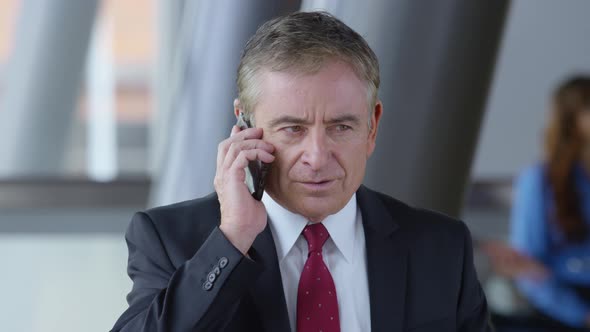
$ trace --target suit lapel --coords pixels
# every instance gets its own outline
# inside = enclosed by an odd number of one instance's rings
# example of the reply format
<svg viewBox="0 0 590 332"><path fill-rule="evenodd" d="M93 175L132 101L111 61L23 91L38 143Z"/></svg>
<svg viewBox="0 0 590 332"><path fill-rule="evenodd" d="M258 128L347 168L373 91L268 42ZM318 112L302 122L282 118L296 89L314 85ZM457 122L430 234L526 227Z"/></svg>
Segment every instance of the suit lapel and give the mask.
<svg viewBox="0 0 590 332"><path fill-rule="evenodd" d="M407 274L408 246L397 232L399 226L378 195L362 185L357 192L357 200L362 214L363 224L365 234L371 317L371 328L372 332L387 331L402 331L404 326L404 314ZM265 331L290 331L290 325L275 245L272 236L269 225L264 230L257 238L248 254L265 269L250 292L252 300L260 316Z"/></svg>
<svg viewBox="0 0 590 332"><path fill-rule="evenodd" d="M273 240L269 225L268 224L263 232L258 235L249 252L250 257L264 266L264 271L258 279L250 294L260 316L265 331L290 331L290 325L281 277L274 240Z"/></svg>
<svg viewBox="0 0 590 332"><path fill-rule="evenodd" d="M399 227L379 196L362 185L357 192L357 199L362 216L366 242L367 268L369 287L372 332L385 331L402 331L404 326L404 315L406 284L406 273L408 254L408 247L396 231Z"/></svg>

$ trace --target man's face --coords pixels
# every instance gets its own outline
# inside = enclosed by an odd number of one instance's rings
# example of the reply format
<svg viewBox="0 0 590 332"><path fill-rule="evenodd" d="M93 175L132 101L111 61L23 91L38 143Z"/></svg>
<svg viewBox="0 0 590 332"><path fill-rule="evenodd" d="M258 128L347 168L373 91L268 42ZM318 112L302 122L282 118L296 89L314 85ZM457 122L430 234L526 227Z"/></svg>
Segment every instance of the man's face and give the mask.
<svg viewBox="0 0 590 332"><path fill-rule="evenodd" d="M266 192L276 201L289 210L307 217L311 221L318 222L342 209L361 184L364 177L367 159L374 150L377 127L381 113L381 103L377 104L372 116L372 130L368 126L369 115L365 82L359 80L349 65L339 61L327 62L317 74L301 74L285 72L266 72L260 76L260 95L254 113L256 126L263 128L263 139L274 145L276 158L267 179Z"/></svg>

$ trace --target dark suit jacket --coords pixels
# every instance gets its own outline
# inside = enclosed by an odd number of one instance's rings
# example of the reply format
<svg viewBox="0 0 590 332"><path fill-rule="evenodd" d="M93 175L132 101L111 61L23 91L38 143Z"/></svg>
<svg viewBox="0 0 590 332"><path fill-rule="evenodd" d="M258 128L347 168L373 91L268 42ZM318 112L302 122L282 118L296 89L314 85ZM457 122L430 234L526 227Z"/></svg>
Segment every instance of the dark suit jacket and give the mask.
<svg viewBox="0 0 590 332"><path fill-rule="evenodd" d="M129 225L126 235L129 252L128 273L133 282L133 287L127 298L129 306L116 323L112 331L266 331L271 332L290 331L289 323L275 246L268 226L256 239L249 253L250 258L245 257L227 240L219 229L220 214L217 196L213 194L199 199L137 213ZM390 197L361 186L356 195L361 212L365 231L372 331L412 331L416 332L477 331L491 331L486 301L474 270L471 239L468 230L462 222L434 212L413 208Z"/></svg>

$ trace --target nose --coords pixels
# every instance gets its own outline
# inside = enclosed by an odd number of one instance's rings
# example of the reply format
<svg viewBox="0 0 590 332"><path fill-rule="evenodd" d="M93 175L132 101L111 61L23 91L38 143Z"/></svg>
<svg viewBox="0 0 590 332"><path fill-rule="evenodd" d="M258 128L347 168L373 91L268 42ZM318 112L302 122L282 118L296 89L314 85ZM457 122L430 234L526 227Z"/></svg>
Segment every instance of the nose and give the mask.
<svg viewBox="0 0 590 332"><path fill-rule="evenodd" d="M301 160L305 165L309 167L314 171L318 171L324 168L328 163L331 156L331 152L327 138L326 134L321 130L315 130L306 137L304 144L304 150L302 155Z"/></svg>

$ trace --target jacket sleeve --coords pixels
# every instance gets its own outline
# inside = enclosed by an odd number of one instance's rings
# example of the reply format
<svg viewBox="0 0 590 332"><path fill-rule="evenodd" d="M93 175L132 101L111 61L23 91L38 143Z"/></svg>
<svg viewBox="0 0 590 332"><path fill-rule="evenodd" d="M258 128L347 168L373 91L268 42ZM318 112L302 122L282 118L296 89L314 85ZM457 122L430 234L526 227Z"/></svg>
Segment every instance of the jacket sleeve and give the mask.
<svg viewBox="0 0 590 332"><path fill-rule="evenodd" d="M546 209L544 196L542 168L538 167L532 167L523 172L518 178L515 184L513 205L511 217L511 243L517 250L546 264L550 257L548 241L550 237L545 214ZM569 287L550 275L546 280L538 281L525 278L518 278L515 283L519 291L538 309L547 315L567 324L580 327L584 326L586 317L590 312L590 307Z"/></svg>
<svg viewBox="0 0 590 332"><path fill-rule="evenodd" d="M457 312L457 327L459 332L491 332L493 331L486 299L476 274L473 258L473 246L471 237L469 231L466 226L462 222L464 233L463 245L464 243L463 257L462 280Z"/></svg>
<svg viewBox="0 0 590 332"><path fill-rule="evenodd" d="M129 251L128 266L128 274L134 284L127 298L129 306L113 327L112 332L141 331L204 331L221 330L231 314L236 309L240 299L262 270L259 265L245 256L231 244L216 226L195 255L178 267L174 267L166 252L156 228L148 215L144 213L137 213L133 218L126 233L126 239Z"/></svg>

